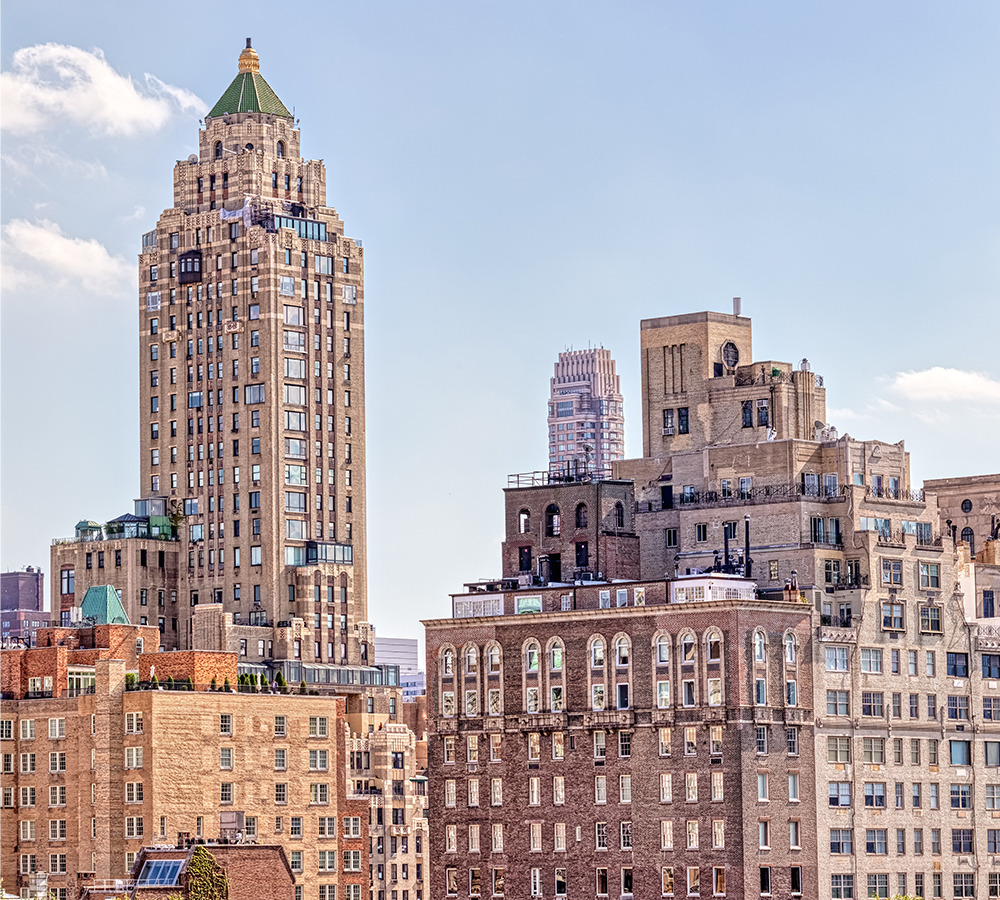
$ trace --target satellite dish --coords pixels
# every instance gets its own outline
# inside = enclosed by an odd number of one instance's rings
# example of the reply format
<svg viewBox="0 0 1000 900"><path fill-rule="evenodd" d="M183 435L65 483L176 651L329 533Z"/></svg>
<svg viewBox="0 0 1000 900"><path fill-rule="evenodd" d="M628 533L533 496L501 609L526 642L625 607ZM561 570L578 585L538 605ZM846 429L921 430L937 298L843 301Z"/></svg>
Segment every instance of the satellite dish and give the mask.
<svg viewBox="0 0 1000 900"><path fill-rule="evenodd" d="M194 165L198 163L198 157L195 153L188 156L188 162L190 165Z"/></svg>

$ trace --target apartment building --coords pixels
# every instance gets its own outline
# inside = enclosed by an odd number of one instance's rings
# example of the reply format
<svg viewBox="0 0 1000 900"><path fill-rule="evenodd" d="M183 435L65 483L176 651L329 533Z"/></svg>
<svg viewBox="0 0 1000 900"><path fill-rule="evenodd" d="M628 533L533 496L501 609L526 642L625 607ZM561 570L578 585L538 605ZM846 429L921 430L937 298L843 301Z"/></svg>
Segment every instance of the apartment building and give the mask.
<svg viewBox="0 0 1000 900"><path fill-rule="evenodd" d="M5 883L27 889L32 872L47 871L49 888L59 900L76 900L81 888L132 877L135 861L144 846L242 839L283 848L295 879L294 900L319 897L358 900L367 889L368 803L347 797L346 716L344 699L299 694L241 693L222 690L226 680L237 683L236 654L199 651L143 653L144 645L156 645L156 627L109 625L41 631L39 648L5 653L2 660L4 710L0 733L3 757L2 827L5 838L0 856ZM169 678L178 686L192 682L188 690L164 690Z"/></svg>
<svg viewBox="0 0 1000 900"><path fill-rule="evenodd" d="M624 405L614 361L609 351L603 348L592 348L585 350L572 350L559 354L550 383L550 396L548 407L549 472L575 472L587 470L609 470L611 461L624 458Z"/></svg>
<svg viewBox="0 0 1000 900"><path fill-rule="evenodd" d="M426 621L430 727L429 752L434 897L512 896L516 897L817 896L811 659L814 610L791 591L761 600L752 582L733 575L714 574L677 579L573 584L453 595L452 618Z"/></svg>
<svg viewBox="0 0 1000 900"><path fill-rule="evenodd" d="M420 900L434 895L429 892L428 861L427 777L424 773L426 758L426 742L417 739L412 729L400 724L388 724L369 734L353 734L348 740L349 764L349 796L365 802L369 809L369 885L373 900Z"/></svg>
<svg viewBox="0 0 1000 900"><path fill-rule="evenodd" d="M357 644L347 639L356 624L367 620L365 564L364 259L360 242L345 236L344 224L326 198L326 172L322 161L302 159L296 120L261 75L259 58L249 45L239 56L239 73L207 115L199 134L199 152L174 166L174 203L143 238L140 268L139 341L142 497L165 500L179 537L179 646L194 647L194 607L210 601L246 622L251 612L268 625L299 618L305 633L300 646L304 661L338 665L363 665ZM249 662L261 661L254 642L248 649Z"/></svg>

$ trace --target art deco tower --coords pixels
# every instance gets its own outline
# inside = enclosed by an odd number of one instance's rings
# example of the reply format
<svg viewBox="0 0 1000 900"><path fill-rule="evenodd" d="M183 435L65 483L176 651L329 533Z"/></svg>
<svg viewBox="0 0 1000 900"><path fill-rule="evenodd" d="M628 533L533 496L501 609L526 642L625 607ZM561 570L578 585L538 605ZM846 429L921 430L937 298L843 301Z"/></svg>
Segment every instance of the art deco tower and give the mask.
<svg viewBox="0 0 1000 900"><path fill-rule="evenodd" d="M181 539L176 615L179 647L223 645L241 651L241 665L274 658L349 665L372 659L353 626L366 620L363 253L360 242L345 236L343 222L327 201L324 163L301 158L298 123L261 75L258 56L248 42L239 59L239 73L206 117L199 135L199 153L175 164L173 205L144 238L140 263L140 335L142 486L153 525L159 516L172 517ZM209 619L195 614L198 605L219 603L226 616L212 620L226 633L221 639L198 632Z"/></svg>
<svg viewBox="0 0 1000 900"><path fill-rule="evenodd" d="M601 347L560 353L550 383L550 397L548 405L549 472L583 471L585 467L610 472L611 462L624 458L624 405L614 361L609 351Z"/></svg>

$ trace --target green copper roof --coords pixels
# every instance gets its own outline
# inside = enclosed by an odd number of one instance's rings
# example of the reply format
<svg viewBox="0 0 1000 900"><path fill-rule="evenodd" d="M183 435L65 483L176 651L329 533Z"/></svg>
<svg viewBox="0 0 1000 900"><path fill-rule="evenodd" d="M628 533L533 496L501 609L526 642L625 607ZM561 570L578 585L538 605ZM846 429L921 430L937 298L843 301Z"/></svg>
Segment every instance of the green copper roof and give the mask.
<svg viewBox="0 0 1000 900"><path fill-rule="evenodd" d="M96 624L131 624L114 587L109 585L101 585L88 588L81 605L81 611L84 618L92 618Z"/></svg>
<svg viewBox="0 0 1000 900"><path fill-rule="evenodd" d="M289 118L291 114L260 73L245 71L238 74L209 113L209 117L214 117L237 113L260 112Z"/></svg>

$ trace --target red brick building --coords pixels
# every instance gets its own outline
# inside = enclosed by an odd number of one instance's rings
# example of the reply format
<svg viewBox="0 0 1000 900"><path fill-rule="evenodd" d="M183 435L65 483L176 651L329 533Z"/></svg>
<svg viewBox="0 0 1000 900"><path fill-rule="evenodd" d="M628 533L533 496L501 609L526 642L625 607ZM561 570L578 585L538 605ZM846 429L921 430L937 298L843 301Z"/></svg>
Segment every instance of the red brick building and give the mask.
<svg viewBox="0 0 1000 900"><path fill-rule="evenodd" d="M664 581L589 583L453 597L454 618L427 621L430 807L440 811L431 821L432 897L604 896L646 898L669 896L817 896L811 658L814 611L790 592L759 600L753 583L723 574Z"/></svg>

